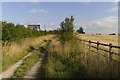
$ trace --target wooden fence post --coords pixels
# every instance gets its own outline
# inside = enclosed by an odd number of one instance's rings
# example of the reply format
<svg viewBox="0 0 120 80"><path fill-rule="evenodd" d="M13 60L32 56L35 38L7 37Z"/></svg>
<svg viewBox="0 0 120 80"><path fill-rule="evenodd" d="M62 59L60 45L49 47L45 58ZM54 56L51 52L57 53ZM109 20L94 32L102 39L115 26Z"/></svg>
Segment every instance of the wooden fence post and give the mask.
<svg viewBox="0 0 120 80"><path fill-rule="evenodd" d="M112 45L113 44L109 43L109 54L110 62L112 59Z"/></svg>
<svg viewBox="0 0 120 80"><path fill-rule="evenodd" d="M97 54L99 50L99 44L101 43L97 42Z"/></svg>
<svg viewBox="0 0 120 80"><path fill-rule="evenodd" d="M89 39L89 51L91 47L91 41Z"/></svg>

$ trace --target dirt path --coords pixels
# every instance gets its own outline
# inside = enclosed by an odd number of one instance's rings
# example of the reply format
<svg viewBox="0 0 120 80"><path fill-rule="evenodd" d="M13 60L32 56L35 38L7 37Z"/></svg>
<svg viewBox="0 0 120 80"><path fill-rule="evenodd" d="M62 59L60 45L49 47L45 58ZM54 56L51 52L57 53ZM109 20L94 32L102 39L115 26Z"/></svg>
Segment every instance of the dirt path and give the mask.
<svg viewBox="0 0 120 80"><path fill-rule="evenodd" d="M14 73L17 68L18 67L24 62L26 58L30 56L32 53L31 51L30 53L29 53L23 58L13 65L4 72L0 73L0 76L3 78L10 78Z"/></svg>
<svg viewBox="0 0 120 80"><path fill-rule="evenodd" d="M33 66L31 70L29 70L24 78L36 78L37 75L40 68L41 68L41 64L42 65L44 60L47 55L48 51L47 53L49 45L43 53L41 53L41 57L37 63Z"/></svg>
<svg viewBox="0 0 120 80"><path fill-rule="evenodd" d="M30 69L24 78L36 78L37 73L42 64L43 61L46 55L46 53L42 53L44 54L41 54L41 57L37 63L33 66L31 70Z"/></svg>

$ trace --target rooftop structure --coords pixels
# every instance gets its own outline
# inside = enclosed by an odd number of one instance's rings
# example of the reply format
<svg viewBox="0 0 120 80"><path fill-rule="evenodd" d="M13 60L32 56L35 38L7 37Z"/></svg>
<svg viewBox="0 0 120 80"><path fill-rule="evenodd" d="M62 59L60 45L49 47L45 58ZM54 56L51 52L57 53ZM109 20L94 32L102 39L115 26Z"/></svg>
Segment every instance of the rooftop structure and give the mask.
<svg viewBox="0 0 120 80"><path fill-rule="evenodd" d="M32 29L35 30L39 30L40 32L41 28L40 30L40 25L27 25L27 27Z"/></svg>

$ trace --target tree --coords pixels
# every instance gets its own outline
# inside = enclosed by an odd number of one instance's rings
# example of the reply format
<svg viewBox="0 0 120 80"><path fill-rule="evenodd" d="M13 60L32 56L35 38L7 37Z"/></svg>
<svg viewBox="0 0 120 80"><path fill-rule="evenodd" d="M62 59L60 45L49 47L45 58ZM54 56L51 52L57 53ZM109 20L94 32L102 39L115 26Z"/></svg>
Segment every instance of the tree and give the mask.
<svg viewBox="0 0 120 80"><path fill-rule="evenodd" d="M84 32L82 27L80 27L76 32L83 34L85 34L85 32Z"/></svg>
<svg viewBox="0 0 120 80"><path fill-rule="evenodd" d="M117 35L114 33L110 33L112 34L108 34L111 35Z"/></svg>
<svg viewBox="0 0 120 80"><path fill-rule="evenodd" d="M59 38L62 43L66 42L64 41L69 41L73 39L73 35L74 29L73 30L74 24L73 23L74 19L72 15L70 18L67 18L63 21L62 21L60 25L61 27L59 30Z"/></svg>

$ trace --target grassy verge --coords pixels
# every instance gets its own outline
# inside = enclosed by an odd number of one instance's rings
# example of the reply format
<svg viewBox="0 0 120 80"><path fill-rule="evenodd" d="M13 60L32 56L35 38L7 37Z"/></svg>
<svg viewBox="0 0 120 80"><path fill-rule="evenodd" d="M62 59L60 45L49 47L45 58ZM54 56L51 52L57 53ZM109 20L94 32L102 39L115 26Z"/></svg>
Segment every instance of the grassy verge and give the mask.
<svg viewBox="0 0 120 80"><path fill-rule="evenodd" d="M38 51L37 51L33 52L33 53L30 57L26 59L26 61L22 63L23 64L19 66L12 77L13 78L20 78L24 77L28 70L30 70L36 63L38 61L40 57L40 52Z"/></svg>
<svg viewBox="0 0 120 80"><path fill-rule="evenodd" d="M119 63L118 62L110 61L109 58L107 58L103 56L101 56L101 54L104 55L106 54L106 56L108 56L107 53L102 51L98 51L101 53L98 54L91 51L89 51L88 47L81 45L83 47L81 49L83 50L83 54L82 55L86 57L82 58L83 61L85 65L84 66L86 69L87 70L86 75L88 78L118 78L119 74L119 70L118 72L119 68ZM91 49L95 51L97 50L93 49Z"/></svg>
<svg viewBox="0 0 120 80"><path fill-rule="evenodd" d="M12 56L6 55L3 54L2 65L2 71L4 71L8 69L8 67L14 64L20 60L25 56L31 51L33 50L31 49L34 49L39 46L37 45L33 46L29 46L31 47L26 50L20 53L13 56L12 54ZM42 41L39 45L43 43Z"/></svg>
<svg viewBox="0 0 120 80"><path fill-rule="evenodd" d="M118 63L111 61L110 61L102 56L99 55L88 50L88 47L83 46L85 45L78 44L81 42L74 41L72 42L66 43L63 45L59 42L52 43L49 49L47 58L46 59L39 72L40 72L37 77L42 78L118 78L119 74L118 67L119 69L119 63Z"/></svg>
<svg viewBox="0 0 120 80"><path fill-rule="evenodd" d="M26 59L25 61L22 63L22 65L20 65L15 72L14 75L12 76L12 78L21 78L24 77L26 74L39 60L41 56L41 54L40 54L44 49L43 48L46 48L48 46L48 42L43 43L38 50L36 50L32 53L32 55ZM42 48L42 49L41 49Z"/></svg>
<svg viewBox="0 0 120 80"><path fill-rule="evenodd" d="M66 43L66 44L62 46L59 42L55 42L53 43L50 45L47 58L46 58L44 63L37 76L39 78L75 78L75 77L79 78L83 78L85 75L85 68L84 68L82 63L81 65L81 59L77 57L81 55L81 52L77 50L79 48L74 48L80 45L76 45L78 44L74 42L72 43Z"/></svg>
<svg viewBox="0 0 120 80"><path fill-rule="evenodd" d="M27 51L31 49L31 47L35 48L39 46L40 44L44 42L44 40L52 39L53 36L51 35L47 35L49 36L42 36L35 38L29 38L21 40L17 42L13 42L8 45L3 46L2 49L2 71L3 71L7 70L10 66L14 64L24 57L26 55L30 52Z"/></svg>
<svg viewBox="0 0 120 80"><path fill-rule="evenodd" d="M23 58L24 56L28 54L28 53L27 49L26 51L24 51L18 55L14 56L7 56L2 59L2 71L5 71L8 67L12 65Z"/></svg>

